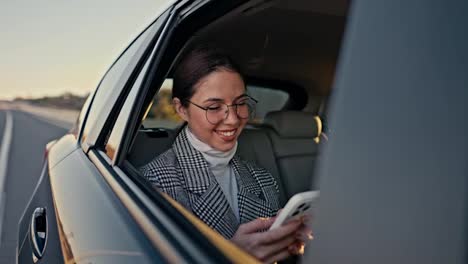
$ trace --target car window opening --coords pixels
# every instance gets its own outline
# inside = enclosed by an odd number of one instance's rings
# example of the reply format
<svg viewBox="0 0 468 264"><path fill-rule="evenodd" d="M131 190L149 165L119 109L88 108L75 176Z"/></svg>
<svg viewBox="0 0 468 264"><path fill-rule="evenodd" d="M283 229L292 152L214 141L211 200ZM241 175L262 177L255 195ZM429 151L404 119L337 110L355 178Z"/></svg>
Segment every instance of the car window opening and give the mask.
<svg viewBox="0 0 468 264"><path fill-rule="evenodd" d="M277 182L279 190L279 204L281 208L294 194L319 188L313 175L321 146L328 141L327 131L326 108L331 92L331 88L345 24L348 1L340 1L340 7L329 11L325 6L301 6L287 5L285 1L278 1L277 4L258 11L251 15L236 11L205 27L188 40L183 52L202 43L214 43L229 53L241 67L248 94L259 101L255 113L239 136L236 154L246 160L266 169ZM144 109L145 113L126 159L137 169L141 168L163 153L170 149L185 123L174 109L172 94L174 73L172 69L164 82ZM303 30L303 25L311 25L308 31ZM232 36L236 36L236 41L232 41ZM284 24L278 26L279 21Z"/></svg>

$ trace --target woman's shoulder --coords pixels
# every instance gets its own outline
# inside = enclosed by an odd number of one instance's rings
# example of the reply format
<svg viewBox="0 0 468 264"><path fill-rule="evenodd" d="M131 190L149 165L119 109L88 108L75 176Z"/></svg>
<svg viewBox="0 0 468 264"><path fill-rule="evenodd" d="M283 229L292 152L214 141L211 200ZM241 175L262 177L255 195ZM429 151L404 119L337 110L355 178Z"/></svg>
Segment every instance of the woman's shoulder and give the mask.
<svg viewBox="0 0 468 264"><path fill-rule="evenodd" d="M261 173L265 173L270 174L265 168L258 165L254 162L249 160L246 160L237 155L234 157L251 172Z"/></svg>
<svg viewBox="0 0 468 264"><path fill-rule="evenodd" d="M243 159L237 156L238 161L240 162L241 166L245 166L245 167L249 173L248 177L252 177L261 189L265 197L267 197L270 202L276 209L279 208L279 187L278 183L272 174L268 172L268 170L263 167L259 166L254 162Z"/></svg>
<svg viewBox="0 0 468 264"><path fill-rule="evenodd" d="M170 149L164 152L145 165L144 165L138 169L147 179L151 181L155 177L162 175L166 175L176 171L177 163L177 157L171 147Z"/></svg>
<svg viewBox="0 0 468 264"><path fill-rule="evenodd" d="M187 208L189 208L188 204L189 204L184 190L185 186L185 181L178 162L177 157L172 148L171 148L158 156L150 162L139 169L143 177L151 183L153 187L167 194Z"/></svg>
<svg viewBox="0 0 468 264"><path fill-rule="evenodd" d="M273 176L267 169L256 164L255 162L243 159L241 157L237 156L236 157L238 161L239 161L241 165L245 166L251 175L262 185L273 185L277 186L277 182Z"/></svg>

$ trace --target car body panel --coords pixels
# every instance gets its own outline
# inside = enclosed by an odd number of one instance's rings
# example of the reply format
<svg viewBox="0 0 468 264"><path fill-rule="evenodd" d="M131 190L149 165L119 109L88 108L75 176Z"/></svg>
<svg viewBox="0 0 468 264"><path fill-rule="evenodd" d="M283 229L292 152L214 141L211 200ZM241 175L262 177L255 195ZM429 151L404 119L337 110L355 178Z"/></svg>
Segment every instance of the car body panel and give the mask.
<svg viewBox="0 0 468 264"><path fill-rule="evenodd" d="M31 238L30 229L30 224L34 210L41 207L46 209L48 225L47 240L43 258L45 262L41 261L38 263L59 263L63 262L63 256L60 247L60 242L54 208L53 199L50 190L50 185L47 167L47 163L45 163L37 185L27 206L18 224L18 232L17 261L19 263L33 263Z"/></svg>
<svg viewBox="0 0 468 264"><path fill-rule="evenodd" d="M79 145L78 145L75 137L71 134L67 134L46 147L47 152L46 157L48 161L48 167L52 169L55 165L61 161L67 156L74 151L79 148Z"/></svg>
<svg viewBox="0 0 468 264"><path fill-rule="evenodd" d="M74 152L53 168L50 172L51 187L60 228L62 251L70 253L64 256L66 261L79 260L84 260L91 256L104 256L115 257L132 255L140 263L149 263L153 260L164 260L160 255L148 255L150 244L145 239L138 227L112 192L107 184L83 152L79 150ZM96 237L96 233L101 234Z"/></svg>

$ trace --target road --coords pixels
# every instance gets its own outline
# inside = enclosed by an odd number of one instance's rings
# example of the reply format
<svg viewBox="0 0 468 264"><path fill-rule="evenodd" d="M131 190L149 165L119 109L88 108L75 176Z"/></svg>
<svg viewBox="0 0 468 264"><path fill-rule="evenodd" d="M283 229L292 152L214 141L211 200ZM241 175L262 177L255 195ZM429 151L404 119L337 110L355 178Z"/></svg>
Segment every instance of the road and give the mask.
<svg viewBox="0 0 468 264"><path fill-rule="evenodd" d="M7 157L6 175L2 175L2 169L0 168L0 182L4 180L3 200L4 210L1 228L0 253L0 263L15 263L16 250L18 227L18 221L21 216L39 178L43 163L44 148L46 143L63 135L67 130L64 122L59 123L28 113L16 110L0 105L0 146L8 143L2 142L8 129L6 123L8 112L11 114L12 126L11 141ZM70 126L73 121L71 119Z"/></svg>

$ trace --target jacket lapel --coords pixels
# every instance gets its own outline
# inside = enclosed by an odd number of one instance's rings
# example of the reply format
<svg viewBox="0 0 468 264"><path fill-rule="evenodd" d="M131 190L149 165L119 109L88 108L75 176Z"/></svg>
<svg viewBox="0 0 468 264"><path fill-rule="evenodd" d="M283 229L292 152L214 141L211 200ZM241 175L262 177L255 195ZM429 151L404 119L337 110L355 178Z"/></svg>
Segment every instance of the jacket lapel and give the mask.
<svg viewBox="0 0 468 264"><path fill-rule="evenodd" d="M173 149L176 155L185 180L186 188L190 200L193 213L199 217L204 222L227 238L231 238L234 234L239 224L222 190L211 171L206 160L204 158L201 153L192 147L188 140L184 129L176 139L173 145Z"/></svg>
<svg viewBox="0 0 468 264"><path fill-rule="evenodd" d="M249 171L247 167L241 163L239 157L235 156L231 161L233 167L237 178L238 186L238 201L240 220L241 223L245 223L253 220L259 217L270 217L274 215L275 211L273 207L266 199L259 184L256 179L254 171Z"/></svg>

